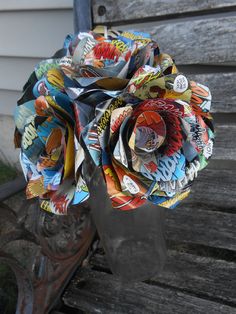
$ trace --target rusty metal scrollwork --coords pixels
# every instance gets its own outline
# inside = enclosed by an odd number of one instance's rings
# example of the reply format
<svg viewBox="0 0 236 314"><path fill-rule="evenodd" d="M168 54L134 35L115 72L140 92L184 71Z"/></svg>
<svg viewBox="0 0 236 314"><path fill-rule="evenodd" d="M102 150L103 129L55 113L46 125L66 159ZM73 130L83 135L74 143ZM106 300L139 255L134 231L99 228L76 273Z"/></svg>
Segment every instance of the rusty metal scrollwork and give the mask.
<svg viewBox="0 0 236 314"><path fill-rule="evenodd" d="M13 210L0 202L0 220L4 228L1 228L0 237L0 262L6 263L13 271L17 279L18 289L17 314L47 314L56 305L66 285L77 268L86 256L88 249L92 242L96 232L95 227L92 222L89 209L85 207L74 208L67 216L58 216L42 211L36 202L25 201L23 205L17 214ZM13 247L18 241L18 247Z"/></svg>

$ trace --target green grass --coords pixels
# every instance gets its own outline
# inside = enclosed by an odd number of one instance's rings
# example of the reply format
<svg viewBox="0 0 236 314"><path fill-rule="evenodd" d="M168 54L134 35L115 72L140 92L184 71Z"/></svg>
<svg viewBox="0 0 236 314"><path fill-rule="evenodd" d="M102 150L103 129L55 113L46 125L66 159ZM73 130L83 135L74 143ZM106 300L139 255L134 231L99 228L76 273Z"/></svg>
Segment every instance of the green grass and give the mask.
<svg viewBox="0 0 236 314"><path fill-rule="evenodd" d="M12 167L3 163L4 162L0 161L0 184L2 184L13 179L17 176L17 171Z"/></svg>

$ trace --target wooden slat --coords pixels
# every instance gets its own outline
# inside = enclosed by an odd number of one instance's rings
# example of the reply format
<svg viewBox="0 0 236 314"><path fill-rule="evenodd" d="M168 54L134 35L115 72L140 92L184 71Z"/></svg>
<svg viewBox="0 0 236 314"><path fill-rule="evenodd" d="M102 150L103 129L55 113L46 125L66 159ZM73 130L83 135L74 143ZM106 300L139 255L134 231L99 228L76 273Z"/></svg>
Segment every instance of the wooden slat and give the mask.
<svg viewBox="0 0 236 314"><path fill-rule="evenodd" d="M160 25L153 23L125 26L124 28L136 28L151 32L158 41L162 50L173 55L178 63L186 64L199 63L234 62L236 54L235 48L235 16L226 17L177 22ZM0 55L22 56L33 57L49 57L57 48L61 47L63 39L67 33L73 32L72 22L73 20L72 10L53 11L33 11L29 13L25 12L6 12L0 13L0 40L5 43L0 48ZM8 36L12 40L6 41L4 28L9 25L9 21L12 21L8 31ZM34 29L28 27L28 25L34 25ZM43 36L43 40L37 40ZM186 48L191 46L191 50Z"/></svg>
<svg viewBox="0 0 236 314"><path fill-rule="evenodd" d="M236 160L236 124L225 124L217 123L216 126L216 140L214 148L214 153L213 158L215 159L232 160Z"/></svg>
<svg viewBox="0 0 236 314"><path fill-rule="evenodd" d="M167 284L177 288L181 288L187 291L201 295L207 295L208 297L217 299L236 304L236 294L235 290L236 278L236 263L199 256L173 251L169 251L168 258L163 272L160 273L154 280L164 284Z"/></svg>
<svg viewBox="0 0 236 314"><path fill-rule="evenodd" d="M185 0L176 0L172 1L160 0L161 1L153 0L131 0L127 2L126 0L119 0L115 1L105 0L94 0L93 3L93 9L94 23L98 24L101 23L112 23L122 21L122 22L136 19L138 20L153 17L159 17L169 15L173 15L187 13L197 13L201 14L201 11L207 11L211 12L212 9L235 8L235 0L226 0L222 1L214 0L205 1ZM99 9L100 6L104 6L105 10L104 15L98 15L102 13Z"/></svg>
<svg viewBox="0 0 236 314"><path fill-rule="evenodd" d="M217 259L178 252L173 250L169 250L167 259L163 270L156 277L151 279L152 282L160 283L163 284L186 291L206 297L217 299L220 301L232 303L236 305L236 295L235 291L236 277L236 263ZM90 262L94 269L99 269L110 270L105 255L96 254Z"/></svg>
<svg viewBox="0 0 236 314"><path fill-rule="evenodd" d="M236 25L236 16L217 17L216 15L209 18L189 19L180 21L176 20L165 22L155 22L125 25L119 26L119 29L135 29L151 33L152 37L157 41L161 49L161 51L172 55L177 64L209 64L224 63L228 62L235 63L236 57L236 49L235 51L236 39L235 31Z"/></svg>
<svg viewBox="0 0 236 314"><path fill-rule="evenodd" d="M236 236L236 214L218 212L218 211L213 212L204 208L204 205L194 205L196 204L189 205L182 202L177 209L166 211L165 231L167 239L179 242L188 243L194 243L210 247L236 250L236 244L235 240Z"/></svg>
<svg viewBox="0 0 236 314"><path fill-rule="evenodd" d="M212 95L212 104L211 111L213 112L232 113L236 113L236 83L235 85L236 77L236 72L232 73L222 73L200 74L191 74L187 75L189 79L196 81L200 83L209 87L211 91Z"/></svg>
<svg viewBox="0 0 236 314"><path fill-rule="evenodd" d="M36 57L40 58L45 57L49 57L55 53L55 51L62 47L65 36L69 33L73 33L73 11L70 9L66 10L30 11L14 11L0 12L0 40L2 44L0 46L0 56L11 56L32 57Z"/></svg>
<svg viewBox="0 0 236 314"><path fill-rule="evenodd" d="M199 173L198 177L194 183L192 187L192 191L190 195L186 200L185 203L195 204L202 204L209 209L217 209L222 211L233 210L236 214L236 169L229 170L219 169L209 169L209 167Z"/></svg>
<svg viewBox="0 0 236 314"><path fill-rule="evenodd" d="M77 274L75 278L66 291L63 298L65 304L71 307L83 310L87 313L119 314L130 313L128 314L159 313L170 313L181 314L194 313L206 313L211 314L219 313L224 314L236 313L234 308L211 301L203 299L180 292L174 291L168 288L163 288L158 286L154 286L143 283L131 283L127 284L123 283L113 276L108 274L92 271L81 270Z"/></svg>

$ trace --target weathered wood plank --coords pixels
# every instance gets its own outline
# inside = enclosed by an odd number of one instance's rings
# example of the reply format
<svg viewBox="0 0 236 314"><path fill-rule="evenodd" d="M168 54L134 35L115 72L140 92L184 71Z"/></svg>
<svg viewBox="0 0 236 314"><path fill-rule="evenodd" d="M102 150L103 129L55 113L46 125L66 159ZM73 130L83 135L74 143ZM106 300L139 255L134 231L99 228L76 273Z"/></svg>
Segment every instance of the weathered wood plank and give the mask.
<svg viewBox="0 0 236 314"><path fill-rule="evenodd" d="M236 227L235 229L236 221L236 214L218 212L218 211L213 212L204 208L204 205L198 205L192 204L192 205L182 202L176 210L170 210L166 211L165 231L167 239L174 241L185 243L192 243L199 244L216 248L220 248L232 250L236 250Z"/></svg>
<svg viewBox="0 0 236 314"><path fill-rule="evenodd" d="M197 178L192 187L192 191L187 199L186 198L185 204L198 204L204 204L204 208L224 211L231 210L236 213L236 169L229 170L219 169L211 169L207 168L200 172Z"/></svg>
<svg viewBox="0 0 236 314"><path fill-rule="evenodd" d="M220 301L236 304L236 295L235 291L236 277L236 263L217 259L178 252L173 250L169 250L165 266L162 272L155 277L151 279L151 282L161 283L166 285L196 294L202 295L203 298L206 297L217 299ZM96 269L100 269L109 270L109 266L106 259L106 256L101 254L96 254L91 260L91 265Z"/></svg>
<svg viewBox="0 0 236 314"><path fill-rule="evenodd" d="M236 42L236 36L235 32L236 24L236 16L227 16L223 17L211 16L213 17L178 21L179 20L164 22L154 22L125 25L119 26L119 29L134 29L149 32L158 43L161 49L161 51L169 54L174 58L177 64L213 64L230 62L235 64L236 56L236 52L235 48Z"/></svg>
<svg viewBox="0 0 236 314"><path fill-rule="evenodd" d="M236 159L236 124L226 124L216 123L215 127L216 133L216 137L215 142L213 159L234 160Z"/></svg>
<svg viewBox="0 0 236 314"><path fill-rule="evenodd" d="M136 19L138 20L146 18L155 17L159 17L169 15L174 15L186 13L199 13L202 11L209 11L209 13L214 9L229 9L235 7L235 0L226 0L222 1L216 0L203 1L189 0L180 0L170 1L162 0L158 1L154 0L131 0L127 2L126 0L119 0L115 1L107 0L97 0L93 2L93 11L94 23L98 24L101 23L112 23L122 21L122 22ZM106 8L102 10L100 7L102 6Z"/></svg>
<svg viewBox="0 0 236 314"><path fill-rule="evenodd" d="M189 79L196 81L200 83L209 87L211 91L212 95L212 105L211 110L212 112L231 113L236 113L236 83L235 85L236 77L236 72L232 73L222 73L200 74L188 74Z"/></svg>
<svg viewBox="0 0 236 314"><path fill-rule="evenodd" d="M181 288L187 291L201 295L206 295L211 298L222 300L236 304L236 294L235 290L236 280L236 263L199 256L173 251L169 251L168 258L163 272L160 273L154 280L164 284L167 284L177 288Z"/></svg>
<svg viewBox="0 0 236 314"><path fill-rule="evenodd" d="M215 302L203 299L180 292L174 291L168 288L164 288L143 283L132 283L126 284L121 282L115 277L111 275L99 272L86 270L80 270L66 291L63 298L65 305L83 310L87 313L119 314L130 313L128 314L159 313L173 313L177 314L198 313L204 313L212 314L219 313L223 314L236 313L236 309L225 305L219 304Z"/></svg>

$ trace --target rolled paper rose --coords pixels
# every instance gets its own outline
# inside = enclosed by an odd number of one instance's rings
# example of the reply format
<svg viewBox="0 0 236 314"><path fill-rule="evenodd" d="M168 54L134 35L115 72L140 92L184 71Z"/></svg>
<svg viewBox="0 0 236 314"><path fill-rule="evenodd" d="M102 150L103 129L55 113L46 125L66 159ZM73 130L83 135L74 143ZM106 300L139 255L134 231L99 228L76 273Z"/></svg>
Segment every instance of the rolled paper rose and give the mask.
<svg viewBox="0 0 236 314"><path fill-rule="evenodd" d="M69 205L76 205L86 200L93 191L89 191L83 177L84 144L95 164L102 168L109 195L111 199L113 208L124 210L134 209L149 201L164 207L172 208L189 194L190 188L199 171L205 167L212 154L214 132L210 113L211 95L207 87L189 80L184 74L180 73L169 55L159 53L158 45L150 38L149 34L138 32L121 32L98 28L93 31L72 36L67 36L63 47L52 58L42 61L38 64L24 87L24 93L15 110L15 121L16 125L15 138L16 146L21 148L20 158L25 177L28 182L26 192L28 198L39 197L41 206L44 210L57 214L66 214Z"/></svg>

